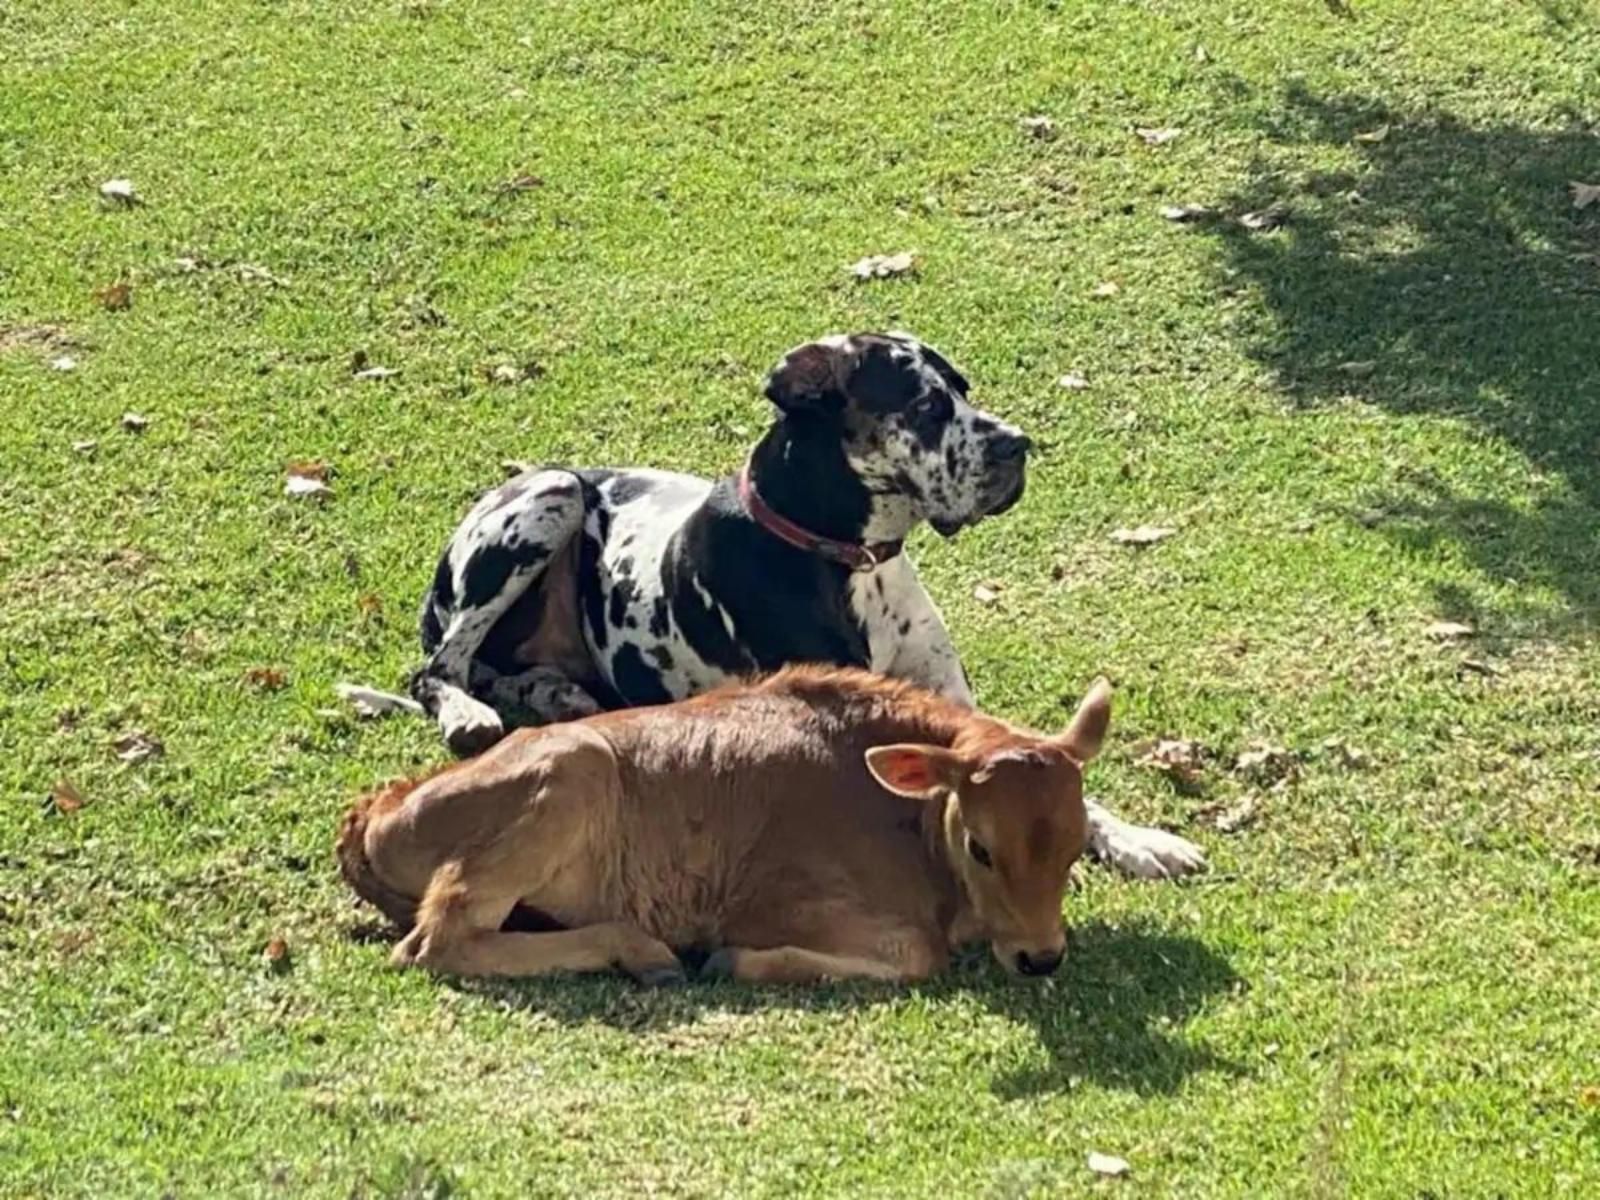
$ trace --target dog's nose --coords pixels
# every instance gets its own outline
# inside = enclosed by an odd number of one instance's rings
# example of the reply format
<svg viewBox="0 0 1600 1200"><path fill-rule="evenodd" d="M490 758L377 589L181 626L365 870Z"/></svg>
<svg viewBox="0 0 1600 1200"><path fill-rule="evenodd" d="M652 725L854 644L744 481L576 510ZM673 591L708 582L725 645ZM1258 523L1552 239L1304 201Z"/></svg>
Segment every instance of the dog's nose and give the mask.
<svg viewBox="0 0 1600 1200"><path fill-rule="evenodd" d="M1006 433L998 435L989 442L988 455L994 462L1011 462L1022 458L1032 447L1031 439L1021 433Z"/></svg>
<svg viewBox="0 0 1600 1200"><path fill-rule="evenodd" d="M1016 955L1016 963L1019 973L1028 976L1042 976L1052 974L1061 963L1063 956L1062 951L1048 951L1041 954L1031 954L1026 951L1018 951Z"/></svg>

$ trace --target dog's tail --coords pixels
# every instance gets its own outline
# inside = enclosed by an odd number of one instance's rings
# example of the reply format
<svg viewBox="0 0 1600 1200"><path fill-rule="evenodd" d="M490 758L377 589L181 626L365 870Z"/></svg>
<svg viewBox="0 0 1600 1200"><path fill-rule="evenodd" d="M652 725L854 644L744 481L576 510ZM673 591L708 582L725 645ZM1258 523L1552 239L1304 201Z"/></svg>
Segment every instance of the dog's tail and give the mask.
<svg viewBox="0 0 1600 1200"><path fill-rule="evenodd" d="M372 819L382 817L400 805L421 780L402 780L362 797L344 818L336 843L337 856L343 877L361 898L379 909L401 930L409 929L415 922L419 899L404 895L387 885L375 872L366 852L366 833Z"/></svg>

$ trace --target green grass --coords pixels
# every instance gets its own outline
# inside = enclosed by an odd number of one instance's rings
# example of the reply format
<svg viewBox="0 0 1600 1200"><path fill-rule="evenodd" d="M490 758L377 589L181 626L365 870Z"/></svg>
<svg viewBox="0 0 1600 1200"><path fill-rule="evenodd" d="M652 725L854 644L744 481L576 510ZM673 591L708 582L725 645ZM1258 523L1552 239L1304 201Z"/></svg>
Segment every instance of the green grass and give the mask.
<svg viewBox="0 0 1600 1200"><path fill-rule="evenodd" d="M1573 211L1567 181L1600 181L1600 13L1578 0L1314 3L772 4L20 1L0 9L0 1150L0 1195L375 1196L593 1194L1568 1196L1599 1191L1600 953L1600 210ZM982 400L1045 443L1023 506L955 542L915 545L988 709L1050 726L1096 670L1119 683L1117 731L1091 782L1124 811L1198 836L1216 869L1195 886L1133 886L1091 869L1068 906L1079 944L1059 980L1011 985L978 957L923 988L642 992L610 978L471 987L387 971L383 940L333 872L335 822L362 786L442 757L423 722L356 723L331 697L339 678L394 685L417 656L412 614L437 549L468 501L511 457L729 470L765 422L758 377L784 347L831 329L909 326L963 366ZM1134 764L1151 736L1193 737L1216 753L1199 797ZM1193 201L1233 214L1283 201L1293 213L1277 233L1164 222L1159 206ZM1256 739L1305 755L1293 785L1264 791L1226 769ZM909 248L923 256L917 278L857 285L845 263ZM287 463L327 461L336 496L319 507L282 496ZM1143 553L1109 543L1112 528L1152 521L1180 532ZM161 739L164 757L125 766L112 743L134 729ZM1083 1165L1090 1149L1127 1157L1131 1178L1098 1182ZM148 203L113 211L96 187L125 175ZM1229 835L1209 823L1251 794L1256 821ZM39 803L65 777L88 801L67 815ZM1478 628L1464 647L1422 636L1441 617ZM351 379L355 353L402 372L384 384ZM494 385L485 368L534 361L538 379ZM130 280L132 308L106 312L91 293ZM1132 127L1179 126L1177 140L1151 149ZM1053 141L1018 130L1035 113L1057 120ZM291 947L288 971L262 963L274 935ZM282 691L246 682L254 667L285 671Z"/></svg>

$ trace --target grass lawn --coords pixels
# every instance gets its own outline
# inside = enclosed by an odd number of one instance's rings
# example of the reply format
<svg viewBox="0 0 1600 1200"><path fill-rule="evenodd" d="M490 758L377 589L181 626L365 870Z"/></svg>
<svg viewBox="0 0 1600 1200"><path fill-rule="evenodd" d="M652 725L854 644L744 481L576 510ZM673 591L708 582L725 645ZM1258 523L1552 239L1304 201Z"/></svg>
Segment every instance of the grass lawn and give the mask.
<svg viewBox="0 0 1600 1200"><path fill-rule="evenodd" d="M1568 181L1600 182L1600 9L1577 0L1289 2L867 3L19 0L0 9L0 1191L0 1196L1040 1195L1574 1196L1600 1193L1600 208L1575 209ZM1132 885L1090 868L1068 906L1077 948L1057 980L1010 984L980 955L922 988L640 990L615 978L472 987L386 970L384 931L336 879L330 847L340 813L365 785L442 759L422 721L357 722L331 695L337 679L394 686L417 657L413 610L447 531L508 458L732 470L768 417L757 382L782 349L829 330L910 327L965 369L978 398L1044 443L1023 505L951 543L922 535L914 550L989 710L1053 727L1097 670L1118 683L1118 725L1090 783L1122 810L1202 840L1215 869L1194 885ZM1148 738L1189 738L1209 752L1189 791L1137 762ZM313 459L332 469L325 503L284 496L286 466ZM1233 767L1257 743L1291 751L1297 769L1275 785ZM846 264L909 249L916 276L857 283ZM1146 522L1177 531L1142 551L1108 536ZM1095 1149L1128 1159L1127 1179L1098 1179L1084 1164ZM97 194L107 179L128 178L146 203L121 207ZM1250 231L1234 218L1278 206L1283 227ZM1188 203L1217 213L1183 223L1159 210ZM45 802L69 778L82 808ZM355 359L399 374L356 379ZM125 309L95 296L123 281Z"/></svg>

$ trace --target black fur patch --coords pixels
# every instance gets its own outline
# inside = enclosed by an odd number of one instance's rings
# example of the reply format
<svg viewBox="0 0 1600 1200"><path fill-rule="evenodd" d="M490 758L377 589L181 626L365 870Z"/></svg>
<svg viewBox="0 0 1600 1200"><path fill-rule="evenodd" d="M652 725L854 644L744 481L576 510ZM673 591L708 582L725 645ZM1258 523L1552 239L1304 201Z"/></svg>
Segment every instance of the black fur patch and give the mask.
<svg viewBox="0 0 1600 1200"><path fill-rule="evenodd" d="M672 698L664 686L658 673L645 662L637 645L629 643L620 647L611 660L611 673L615 687L630 705L656 704L669 702Z"/></svg>
<svg viewBox="0 0 1600 1200"><path fill-rule="evenodd" d="M549 557L550 549L541 543L509 542L482 546L473 553L464 570L461 603L464 608L481 607L501 592L514 571L520 568L535 565Z"/></svg>

